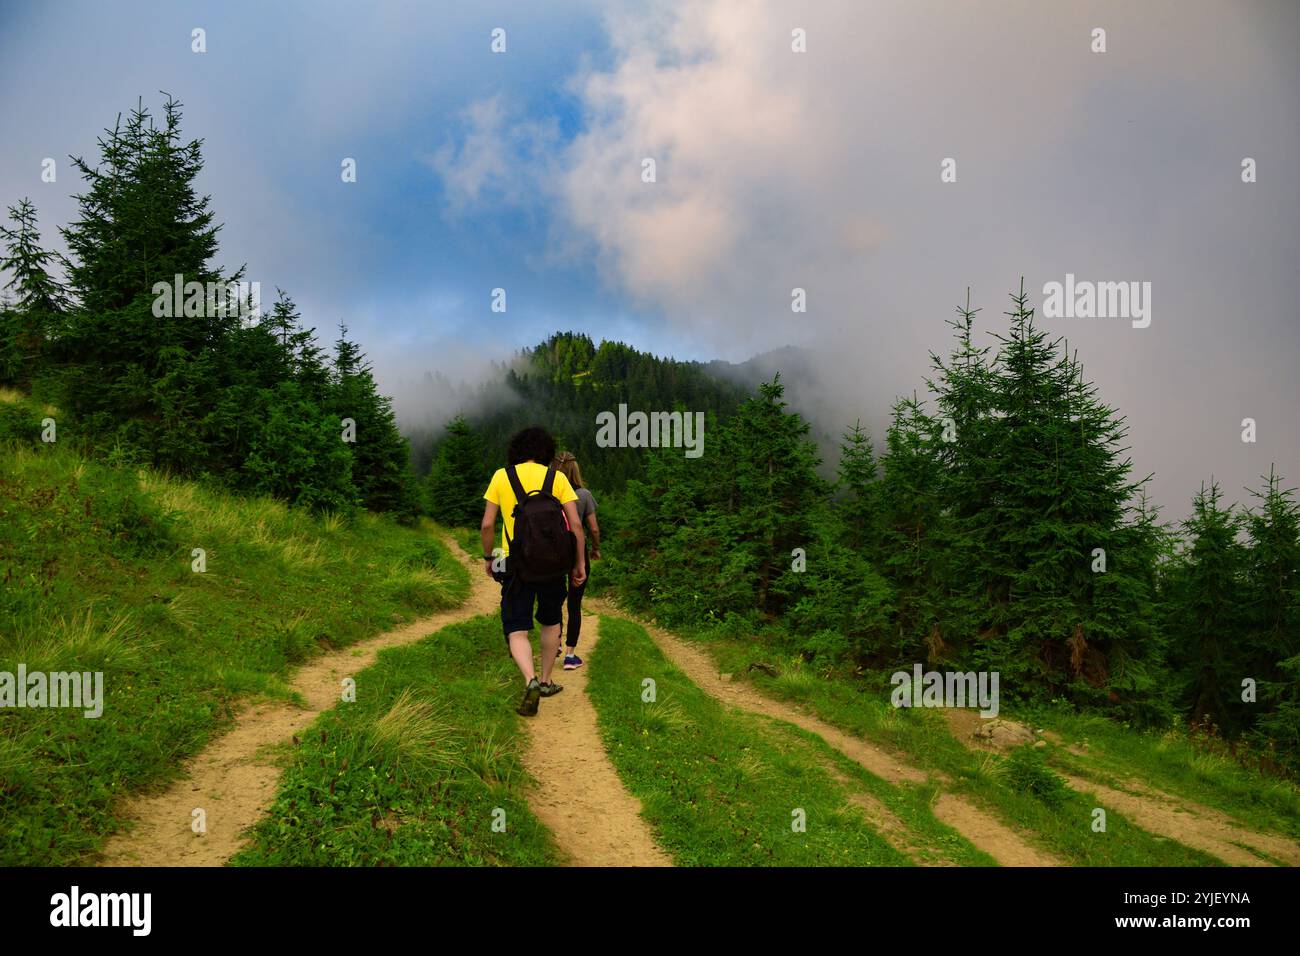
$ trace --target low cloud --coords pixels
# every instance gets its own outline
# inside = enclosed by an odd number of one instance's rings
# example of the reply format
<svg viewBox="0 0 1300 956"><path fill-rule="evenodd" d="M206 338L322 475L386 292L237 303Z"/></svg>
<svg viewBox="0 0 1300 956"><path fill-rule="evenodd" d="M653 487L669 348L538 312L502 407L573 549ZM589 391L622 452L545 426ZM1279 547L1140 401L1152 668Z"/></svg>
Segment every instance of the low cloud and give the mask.
<svg viewBox="0 0 1300 956"><path fill-rule="evenodd" d="M1300 336L1291 317L1300 288L1293 265L1297 195L1285 167L1300 145L1294 125L1275 122L1300 108L1300 80L1290 45L1300 38L1300 14L1283 4L1101 3L1080 7L1024 2L968 4L820 2L812 5L709 0L691 4L618 4L607 17L616 62L574 76L589 122L567 147L558 216L599 265L604 280L728 360L794 343L812 358L796 364L791 392L827 434L862 416L880 439L891 401L923 387L931 350L945 355L951 342L946 324L970 288L985 342L1005 327L1010 293L1024 276L1031 303L1040 306L1042 285L1071 273L1103 281L1151 281L1156 302L1151 328L1085 318L1044 323L1076 348L1104 397L1128 416L1137 470L1156 471L1155 497L1178 515L1201 480L1216 472L1231 494L1276 463L1300 479L1300 440L1280 424L1300 396L1281 372L1300 363ZM1276 177L1266 190L1239 182L1241 156L1270 155ZM1242 446L1237 422L1253 410L1274 424L1269 443ZM656 159L658 182L640 181L644 157ZM957 182L940 182L940 163L955 159ZM794 28L806 30L807 53L790 50ZM807 313L790 310L795 287L807 293ZM1236 322L1249 288L1250 335ZM1107 53L1092 52L1096 27L1107 32ZM1195 375L1176 356L1210 368Z"/></svg>

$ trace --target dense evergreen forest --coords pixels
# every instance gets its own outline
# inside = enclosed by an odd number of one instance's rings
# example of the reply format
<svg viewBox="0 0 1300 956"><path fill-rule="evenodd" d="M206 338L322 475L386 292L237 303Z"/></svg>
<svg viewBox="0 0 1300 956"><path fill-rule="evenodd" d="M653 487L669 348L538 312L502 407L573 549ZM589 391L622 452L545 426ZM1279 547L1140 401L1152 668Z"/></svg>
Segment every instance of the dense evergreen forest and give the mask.
<svg viewBox="0 0 1300 956"><path fill-rule="evenodd" d="M70 253L67 261L42 247L36 208L25 198L9 210L10 222L3 230L7 298L0 310L0 383L28 390L60 407L68 420L56 422L56 438L84 444L119 461L148 463L182 476L203 476L235 489L272 494L314 509L345 510L360 506L410 519L419 509L418 490L409 469L409 444L398 432L390 401L379 393L365 357L342 329L328 354L284 291L258 319L249 318L250 301L229 302L226 290L244 280L243 269L225 275L213 264L219 229L208 197L197 194L195 182L202 169L201 141L182 139L180 103L168 99L158 122L142 104L100 136L98 162L73 159L84 181L77 220L60 229ZM159 308L173 299L182 300L184 309ZM171 291L179 275L185 288Z"/></svg>
<svg viewBox="0 0 1300 956"><path fill-rule="evenodd" d="M1124 452L1124 420L1100 398L1062 342L1037 325L1022 288L993 348L975 344L975 311L960 309L949 354L935 357L925 396L899 400L879 447L857 426L847 429L834 477L823 474L808 422L788 408L779 376L751 395L698 364L671 361L575 333L556 334L503 371L503 385L516 399L417 440L414 459L429 475L415 479L411 449L357 344L342 330L327 353L284 291L257 322L226 307L207 290L244 279L213 266L220 226L194 184L202 168L201 142L182 139L180 105L168 99L158 120L140 105L101 136L97 161L75 161L84 181L76 220L62 228L68 259L45 250L33 204L19 201L2 232L8 296L0 309L0 382L58 406L58 441L73 441L123 464L144 463L319 510L367 508L409 519L424 509L450 525L477 522L488 472L502 461L507 436L523 423L543 422L576 454L602 498L608 557L600 573L665 622L712 626L773 642L822 665L861 672L912 664L999 670L1007 698L1101 711L1138 727L1182 722L1269 768L1300 769L1300 509L1281 476L1264 476L1248 507L1228 506L1212 480L1196 496L1191 516L1177 528L1161 522ZM706 412L706 453L597 447L595 416L624 402L632 409ZM180 275L205 289L178 314L159 314L157 285Z"/></svg>
<svg viewBox="0 0 1300 956"><path fill-rule="evenodd" d="M1093 709L1142 728L1187 721L1195 735L1265 767L1297 769L1300 755L1300 508L1277 474L1262 478L1252 508L1227 507L1213 481L1196 496L1191 516L1176 529L1160 522L1123 452L1124 422L1084 378L1078 357L1036 324L1022 287L994 349L974 344L975 312L960 309L950 356L934 356L928 402L911 396L897 403L879 455L859 426L845 432L835 481L823 480L808 423L786 406L778 377L722 424L704 461L656 453L644 479L629 482L604 574L613 571L626 592L668 623L713 622L726 632L760 634L830 668L908 668L918 660L935 667L998 670L1006 699Z"/></svg>
<svg viewBox="0 0 1300 956"><path fill-rule="evenodd" d="M729 416L747 396L747 389L712 372L707 365L651 355L614 340L595 344L587 334L559 332L535 347L525 350L492 381L481 385L465 404L482 411L469 411L462 419L480 438L477 448L483 466L489 472L502 464L508 438L516 429L534 422L547 424L562 447L574 452L591 482L608 491L620 491L628 480L644 473L647 451L633 448L601 448L597 443L596 414L615 411L622 402L631 410L654 411L688 410L719 418ZM443 440L463 444L463 434L454 431L444 435L424 434L412 437L417 471L423 473L434 468L436 447Z"/></svg>

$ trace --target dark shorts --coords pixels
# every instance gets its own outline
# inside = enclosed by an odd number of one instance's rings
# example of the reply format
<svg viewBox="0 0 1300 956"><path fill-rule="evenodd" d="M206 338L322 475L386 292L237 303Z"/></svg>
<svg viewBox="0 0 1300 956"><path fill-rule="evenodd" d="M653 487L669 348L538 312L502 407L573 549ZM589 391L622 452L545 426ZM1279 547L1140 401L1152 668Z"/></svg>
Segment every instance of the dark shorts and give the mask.
<svg viewBox="0 0 1300 956"><path fill-rule="evenodd" d="M508 640L510 634L517 631L527 631L531 630L535 607L535 619L541 626L558 625L562 620L562 611L567 597L567 578L562 577L553 583L536 584L514 580L512 576L502 579L501 616L504 636Z"/></svg>

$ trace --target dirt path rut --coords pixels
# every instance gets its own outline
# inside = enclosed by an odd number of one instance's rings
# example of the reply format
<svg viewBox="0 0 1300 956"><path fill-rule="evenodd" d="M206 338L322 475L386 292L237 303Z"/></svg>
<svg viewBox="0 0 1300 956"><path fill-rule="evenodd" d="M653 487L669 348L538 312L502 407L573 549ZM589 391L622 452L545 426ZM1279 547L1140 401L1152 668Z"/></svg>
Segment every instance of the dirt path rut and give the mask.
<svg viewBox="0 0 1300 956"><path fill-rule="evenodd" d="M636 620L644 627L668 658L698 686L721 701L737 708L788 722L819 736L830 745L876 776L893 785L923 783L928 779L925 772L902 761L894 755L817 718L790 704L768 697L749 684L722 679L715 663L706 652L685 642L663 629L638 618L602 599L593 599L587 603L595 611ZM991 814L963 796L944 793L934 806L935 817L1004 866L1058 866L1061 861L1030 843Z"/></svg>
<svg viewBox="0 0 1300 956"><path fill-rule="evenodd" d="M277 701L255 703L239 713L231 730L216 739L187 765L186 774L161 793L136 798L127 803L126 815L135 824L107 841L99 863L110 866L221 866L244 845L244 831L266 812L274 796L281 771L267 751L303 732L320 713L339 702L341 679L367 668L384 648L412 643L449 624L497 609L499 590L449 537L444 542L470 571L472 591L462 606L411 622L402 627L311 660L296 671L289 683L306 700L306 709ZM194 810L203 810L206 832L198 835L191 830Z"/></svg>
<svg viewBox="0 0 1300 956"><path fill-rule="evenodd" d="M1113 807L1140 828L1211 854L1231 866L1270 866L1275 865L1250 850L1257 851L1290 866L1300 865L1300 846L1283 836L1248 830L1224 813L1202 805L1181 800L1147 787L1136 781L1124 781L1122 790L1062 772L1062 776L1072 788L1082 793L1093 793L1103 805Z"/></svg>
<svg viewBox="0 0 1300 956"><path fill-rule="evenodd" d="M530 808L553 834L571 866L672 866L671 858L656 844L642 815L640 801L625 789L607 755L599 735L596 712L588 696L586 667L564 673L558 666L553 678L565 688L559 695L541 700L538 717L527 721L531 739L523 760L538 786L529 796ZM583 619L582 648L585 654L598 653L599 618L588 614Z"/></svg>

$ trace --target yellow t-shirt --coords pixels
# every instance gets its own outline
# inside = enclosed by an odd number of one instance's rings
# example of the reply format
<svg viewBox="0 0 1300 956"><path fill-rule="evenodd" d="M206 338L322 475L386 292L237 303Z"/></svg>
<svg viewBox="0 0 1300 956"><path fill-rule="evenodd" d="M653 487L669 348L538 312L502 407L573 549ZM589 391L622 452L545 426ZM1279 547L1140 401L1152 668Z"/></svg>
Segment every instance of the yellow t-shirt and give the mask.
<svg viewBox="0 0 1300 956"><path fill-rule="evenodd" d="M504 531L501 541L502 555L510 553L505 536L514 537L514 511L517 501L505 469L496 470L484 496L486 500L499 506L504 522ZM548 467L535 462L523 462L516 466L519 480L525 492L541 489ZM577 496L566 476L557 469L551 491L561 504L576 501Z"/></svg>

